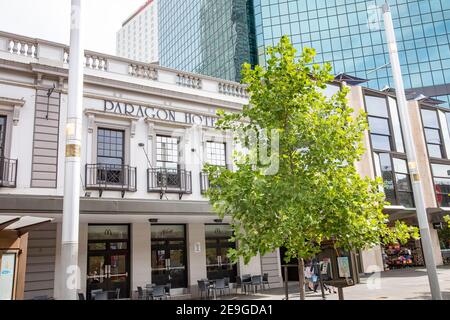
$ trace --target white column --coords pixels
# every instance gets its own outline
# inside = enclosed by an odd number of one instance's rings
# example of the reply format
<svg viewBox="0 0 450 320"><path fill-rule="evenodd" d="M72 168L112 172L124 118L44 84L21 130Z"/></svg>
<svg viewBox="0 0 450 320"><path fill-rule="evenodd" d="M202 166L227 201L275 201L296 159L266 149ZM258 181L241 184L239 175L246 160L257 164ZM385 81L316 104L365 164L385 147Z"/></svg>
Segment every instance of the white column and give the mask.
<svg viewBox="0 0 450 320"><path fill-rule="evenodd" d="M205 230L205 224L188 224L187 227L188 260L188 286L192 289L197 287L197 280L207 277L206 263ZM195 294L196 293L191 290L191 293Z"/></svg>
<svg viewBox="0 0 450 320"><path fill-rule="evenodd" d="M66 300L77 300L77 291L80 285L79 280L80 273L78 265L79 206L81 181L80 181L82 118L83 84L84 53L82 31L82 0L72 0L71 15L70 50L68 103L66 131L66 145L64 195L63 206L62 239L61 251L62 294L62 298Z"/></svg>
<svg viewBox="0 0 450 320"><path fill-rule="evenodd" d="M132 261L131 266L131 291L134 292L138 286L145 287L145 285L151 283L151 242L150 223L133 223L131 227L131 246L132 250L131 257Z"/></svg>

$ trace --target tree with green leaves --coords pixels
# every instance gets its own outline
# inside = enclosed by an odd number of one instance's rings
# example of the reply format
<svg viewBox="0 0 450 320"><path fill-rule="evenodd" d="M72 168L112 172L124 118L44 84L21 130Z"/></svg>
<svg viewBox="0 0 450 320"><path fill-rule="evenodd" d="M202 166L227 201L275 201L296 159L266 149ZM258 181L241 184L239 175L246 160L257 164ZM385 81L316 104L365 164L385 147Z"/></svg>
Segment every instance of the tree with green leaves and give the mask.
<svg viewBox="0 0 450 320"><path fill-rule="evenodd" d="M296 52L288 37L284 35L278 45L268 48L267 68L257 66L253 69L247 64L242 68L243 82L247 86L251 102L238 113L219 112L218 129L235 133L236 142L243 147L241 151L234 151L234 170L212 166L207 166L211 186L208 195L215 211L220 217L231 216L234 233L233 241L238 241L238 247L229 252L230 258L236 262L241 255L246 263L259 253L263 255L282 247L287 249L286 263L292 258L298 258L301 299L304 299L304 259L310 259L321 251L321 243L332 240L336 247L348 250L368 248L384 243L404 242L411 237L418 237L418 230L399 222L394 226L388 227L388 216L381 211L386 204L380 181L361 177L354 166L364 152L362 141L364 132L368 127L364 113L355 115L346 98L349 91L346 87L330 98L324 96L324 89L333 79L330 65L312 65L315 51L306 47L298 59ZM268 151L268 158L277 163L277 171L268 172L266 163L259 161L263 149L277 144ZM249 132L256 132L256 140L250 138Z"/></svg>

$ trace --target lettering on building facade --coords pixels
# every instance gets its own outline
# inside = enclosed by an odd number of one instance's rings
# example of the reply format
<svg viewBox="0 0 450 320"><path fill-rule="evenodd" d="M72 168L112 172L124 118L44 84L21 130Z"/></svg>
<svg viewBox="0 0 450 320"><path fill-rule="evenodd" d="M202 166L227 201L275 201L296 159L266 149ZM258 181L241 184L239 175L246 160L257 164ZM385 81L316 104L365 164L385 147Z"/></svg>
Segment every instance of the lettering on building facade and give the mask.
<svg viewBox="0 0 450 320"><path fill-rule="evenodd" d="M112 113L131 116L142 118L156 119L157 120L172 122L178 122L193 125L201 125L207 127L214 127L218 118L213 116L209 116L186 112L182 112L164 109L156 107L136 105L112 101L108 100L104 100L104 112Z"/></svg>

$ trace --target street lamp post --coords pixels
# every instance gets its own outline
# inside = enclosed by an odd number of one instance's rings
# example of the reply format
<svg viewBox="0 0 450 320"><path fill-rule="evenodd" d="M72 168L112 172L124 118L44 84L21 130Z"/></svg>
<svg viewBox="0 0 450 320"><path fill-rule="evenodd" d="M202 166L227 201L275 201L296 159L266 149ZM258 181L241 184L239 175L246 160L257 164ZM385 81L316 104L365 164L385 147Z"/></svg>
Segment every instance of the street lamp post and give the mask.
<svg viewBox="0 0 450 320"><path fill-rule="evenodd" d="M430 232L427 215L424 202L423 191L417 165L416 152L412 139L412 135L403 81L398 54L396 39L389 5L386 2L383 6L383 12L384 22L392 70L395 86L400 120L403 132L408 165L412 179L412 185L422 243L425 261L432 297L435 300L442 300L437 273Z"/></svg>
<svg viewBox="0 0 450 320"><path fill-rule="evenodd" d="M61 259L61 270L62 282L61 295L64 300L76 300L79 286L78 249L79 225L80 172L80 164L82 121L83 79L84 57L84 53L82 33L82 0L71 0L71 20L69 65L67 122L65 131L66 137L65 162L64 189L62 230Z"/></svg>

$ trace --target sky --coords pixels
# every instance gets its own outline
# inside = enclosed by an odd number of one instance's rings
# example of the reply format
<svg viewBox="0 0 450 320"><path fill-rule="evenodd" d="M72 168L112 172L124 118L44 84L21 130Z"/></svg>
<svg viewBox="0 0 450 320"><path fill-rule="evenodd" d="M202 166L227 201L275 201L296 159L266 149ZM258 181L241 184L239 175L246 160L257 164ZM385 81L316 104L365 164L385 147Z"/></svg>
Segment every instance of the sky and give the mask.
<svg viewBox="0 0 450 320"><path fill-rule="evenodd" d="M71 0L0 0L0 31L4 31L31 37L69 44L70 34L70 12ZM123 22L136 10L145 3L145 0L84 0L84 6L83 10L84 24L85 46L87 50L110 54L116 54L116 32L120 29Z"/></svg>

